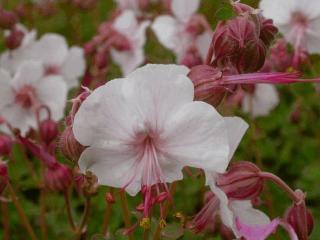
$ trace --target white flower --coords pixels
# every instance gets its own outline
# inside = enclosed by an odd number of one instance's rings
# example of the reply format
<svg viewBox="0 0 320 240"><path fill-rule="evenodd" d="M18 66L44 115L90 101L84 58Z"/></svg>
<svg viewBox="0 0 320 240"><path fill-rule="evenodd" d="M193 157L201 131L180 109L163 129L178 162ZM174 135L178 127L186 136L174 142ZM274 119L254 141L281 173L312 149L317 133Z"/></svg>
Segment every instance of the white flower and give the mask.
<svg viewBox="0 0 320 240"><path fill-rule="evenodd" d="M263 15L274 20L274 23L279 29L286 39L294 45L295 49L299 48L303 48L310 53L320 53L320 1L316 0L262 0L260 3L260 7L263 11Z"/></svg>
<svg viewBox="0 0 320 240"><path fill-rule="evenodd" d="M67 86L61 77L57 76L44 76L43 68L41 63L31 61L23 64L19 67L13 79L8 72L0 69L0 82L1 86L0 91L0 114L11 126L20 130L22 135L26 134L30 128L37 128L36 112L39 107L45 105L50 109L52 118L54 120L60 120L63 116L67 93Z"/></svg>
<svg viewBox="0 0 320 240"><path fill-rule="evenodd" d="M85 68L85 62L83 49L79 47L74 47L68 48L67 42L63 36L53 33L49 33L42 36L36 43L31 50L27 60L32 60L41 61L44 65L45 69L47 75L60 75L64 79L67 84L68 88L79 86L79 78L84 74Z"/></svg>
<svg viewBox="0 0 320 240"><path fill-rule="evenodd" d="M174 16L166 15L161 16L157 17L152 25L152 28L156 35L158 39L165 47L174 52L177 57L177 61L180 62L188 50L193 46L197 48L204 61L212 38L212 34L208 32L205 32L200 35L195 35L189 32L187 28L192 18L196 13L200 5L200 0L172 0L171 5L171 9Z"/></svg>
<svg viewBox="0 0 320 240"><path fill-rule="evenodd" d="M245 93L242 103L242 108L244 112L249 113L254 117L265 116L266 116L278 105L279 101L279 97L276 89L275 86L268 84L256 84L255 87L253 94L249 93Z"/></svg>
<svg viewBox="0 0 320 240"><path fill-rule="evenodd" d="M146 30L150 23L149 21L144 21L139 23L133 11L127 10L117 17L117 18L113 24L114 29L121 34L126 37L130 44L130 50L124 50L120 51L115 49L111 49L111 54L112 58L116 63L120 65L122 71L125 76L132 72L134 70L140 65L144 62L144 45L146 41Z"/></svg>
<svg viewBox="0 0 320 240"><path fill-rule="evenodd" d="M205 169L216 172L224 172L228 164L230 151L226 120L211 106L203 102L194 101L194 88L190 79L186 76L189 71L187 67L172 65L148 65L133 72L125 78L114 80L97 89L85 100L75 117L73 128L76 139L83 145L88 147L82 154L79 161L79 165L82 171L92 171L98 178L100 184L126 189L131 195L135 195L143 186L150 187L155 184L177 181L183 177L181 171L184 166L190 166ZM233 124L239 124L236 120Z"/></svg>
<svg viewBox="0 0 320 240"><path fill-rule="evenodd" d="M60 35L51 33L43 35L40 40L35 40L36 34L34 31L26 34L21 45L17 50L5 52L1 57L1 67L9 71L13 76L21 64L30 61L40 61L45 69L45 75L58 75L62 77L67 84L68 88L75 87L79 85L78 79L84 74L85 68L85 62L83 49L78 47L72 47L69 49L64 37Z"/></svg>

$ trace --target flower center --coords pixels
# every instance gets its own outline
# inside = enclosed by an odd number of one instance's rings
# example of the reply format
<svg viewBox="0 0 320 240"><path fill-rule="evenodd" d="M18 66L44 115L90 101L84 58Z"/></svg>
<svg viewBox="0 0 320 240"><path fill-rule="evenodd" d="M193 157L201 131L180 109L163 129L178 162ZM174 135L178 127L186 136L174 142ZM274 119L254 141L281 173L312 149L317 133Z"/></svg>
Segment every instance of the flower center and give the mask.
<svg viewBox="0 0 320 240"><path fill-rule="evenodd" d="M308 17L303 14L300 12L296 12L292 14L291 23L292 21L293 25L298 26L303 28L307 28L309 25L309 21Z"/></svg>
<svg viewBox="0 0 320 240"><path fill-rule="evenodd" d="M16 92L15 101L15 102L23 108L28 109L35 105L37 101L36 91L33 86L28 85L26 85Z"/></svg>
<svg viewBox="0 0 320 240"><path fill-rule="evenodd" d="M51 75L56 75L60 74L60 68L58 66L50 65L46 67L45 70L45 74L46 76Z"/></svg>

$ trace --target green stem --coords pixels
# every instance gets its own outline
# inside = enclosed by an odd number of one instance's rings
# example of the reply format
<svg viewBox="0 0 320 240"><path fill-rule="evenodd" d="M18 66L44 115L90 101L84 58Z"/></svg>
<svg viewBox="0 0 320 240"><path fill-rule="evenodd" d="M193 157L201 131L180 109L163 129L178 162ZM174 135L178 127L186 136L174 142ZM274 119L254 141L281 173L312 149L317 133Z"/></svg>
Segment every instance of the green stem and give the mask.
<svg viewBox="0 0 320 240"><path fill-rule="evenodd" d="M131 226L130 215L127 201L126 197L126 193L124 191L120 190L119 192L121 205L123 213L123 216L126 228L129 229ZM134 238L131 231L128 235L128 237L130 240L134 240Z"/></svg>
<svg viewBox="0 0 320 240"><path fill-rule="evenodd" d="M31 239L33 240L37 240L36 236L26 215L24 211L22 206L21 206L17 196L15 192L10 183L9 182L7 188L11 196L13 202L16 208L22 222Z"/></svg>

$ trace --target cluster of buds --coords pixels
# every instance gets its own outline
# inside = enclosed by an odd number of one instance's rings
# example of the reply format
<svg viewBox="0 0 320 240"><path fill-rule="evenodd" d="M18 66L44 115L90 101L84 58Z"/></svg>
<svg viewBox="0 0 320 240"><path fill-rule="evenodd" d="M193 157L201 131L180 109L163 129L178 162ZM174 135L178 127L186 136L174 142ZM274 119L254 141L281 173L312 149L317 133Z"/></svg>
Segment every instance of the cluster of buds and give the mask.
<svg viewBox="0 0 320 240"><path fill-rule="evenodd" d="M272 20L264 18L259 11L241 3L234 3L234 8L238 15L233 19L219 23L214 34L211 46L211 54L208 55L207 63L209 64L231 72L245 73L257 71L263 67L267 53L267 51L277 32L277 28L273 25Z"/></svg>
<svg viewBox="0 0 320 240"><path fill-rule="evenodd" d="M90 95L90 91L88 89L84 88L83 87L83 92L78 95L77 97L72 100L72 107L69 116L67 116L66 121L66 127L64 131L62 133L60 137L59 143L59 147L64 156L70 160L74 162L77 162L82 152L84 151L85 147L80 144L75 138L72 128L75 115L79 109L83 101Z"/></svg>

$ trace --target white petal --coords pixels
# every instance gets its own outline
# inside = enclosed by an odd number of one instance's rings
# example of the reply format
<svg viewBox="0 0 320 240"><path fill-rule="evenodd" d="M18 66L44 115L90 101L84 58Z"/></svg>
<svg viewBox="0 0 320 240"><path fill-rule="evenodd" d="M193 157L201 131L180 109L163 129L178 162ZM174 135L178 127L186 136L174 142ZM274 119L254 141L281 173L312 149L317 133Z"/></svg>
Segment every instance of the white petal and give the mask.
<svg viewBox="0 0 320 240"><path fill-rule="evenodd" d="M31 59L42 61L46 66L61 66L67 56L68 52L68 48L67 43L64 37L58 34L50 33L43 35L39 41L35 44L32 50Z"/></svg>
<svg viewBox="0 0 320 240"><path fill-rule="evenodd" d="M14 77L11 84L17 90L22 87L26 85L36 85L38 81L42 78L44 74L44 70L43 65L39 62L31 61L27 61L29 62L25 62L18 68L17 72Z"/></svg>
<svg viewBox="0 0 320 240"><path fill-rule="evenodd" d="M197 38L196 45L201 57L204 62L206 59L210 44L211 44L212 38L212 34L208 32L205 32L202 34Z"/></svg>
<svg viewBox="0 0 320 240"><path fill-rule="evenodd" d="M237 148L242 138L247 130L249 126L245 121L238 117L225 117L224 119L226 123L228 135L229 143L229 150L230 148L229 155L229 160L231 160L233 156L233 155Z"/></svg>
<svg viewBox="0 0 320 240"><path fill-rule="evenodd" d="M156 18L151 27L161 44L163 45L167 48L171 50L174 50L179 42L177 38L177 34L179 26L178 22L173 17L169 16L161 16Z"/></svg>
<svg viewBox="0 0 320 240"><path fill-rule="evenodd" d="M319 17L320 15L320 1L314 0L295 0L295 10L298 12L304 13L307 18L312 19Z"/></svg>
<svg viewBox="0 0 320 240"><path fill-rule="evenodd" d="M265 84L256 84L255 87L256 87L255 91L253 95L249 94L246 94L243 100L242 107L244 112L248 112L252 114L253 117L264 116L268 115L278 104L279 102L279 97L276 89L273 85Z"/></svg>
<svg viewBox="0 0 320 240"><path fill-rule="evenodd" d="M139 26L136 31L135 35L132 36L132 41L136 47L143 47L146 41L146 30L150 25L150 21L143 21Z"/></svg>
<svg viewBox="0 0 320 240"><path fill-rule="evenodd" d="M114 28L119 32L128 37L129 37L135 34L135 32L138 27L138 22L137 20L134 12L130 10L125 10L127 11L123 11L120 16L117 17L113 25Z"/></svg>
<svg viewBox="0 0 320 240"><path fill-rule="evenodd" d="M134 178L133 182L125 189L132 195L135 195L139 191L141 187L141 172L135 171L136 167L135 164L136 156L131 153L135 152L131 150L125 145L113 145L109 147L105 145L103 149L100 148L90 147L85 150L82 154L79 160L79 166L82 172L89 171L93 172L98 178L99 184L120 188L125 187L126 184Z"/></svg>
<svg viewBox="0 0 320 240"><path fill-rule="evenodd" d="M223 117L210 105L203 102L193 102L183 106L177 111L175 115L168 120L162 137L166 143L164 147L164 152L167 152L171 158L180 161L182 165L202 168L209 171L224 172L228 164L229 147L226 126Z"/></svg>
<svg viewBox="0 0 320 240"><path fill-rule="evenodd" d="M291 15L295 8L296 1L294 0L262 0L260 3L260 7L263 11L263 15L267 18L269 18L273 19L276 26L289 23L291 19Z"/></svg>
<svg viewBox="0 0 320 240"><path fill-rule="evenodd" d="M52 118L57 121L63 118L64 114L64 109L66 104L67 98L67 88L66 84L63 79L59 76L48 76L43 79L38 83L36 87L38 99L51 110Z"/></svg>
<svg viewBox="0 0 320 240"><path fill-rule="evenodd" d="M138 48L133 51L118 51L114 49L111 50L111 55L114 62L119 65L124 76L126 76L129 74L144 62L144 53L142 48Z"/></svg>
<svg viewBox="0 0 320 240"><path fill-rule="evenodd" d="M84 101L76 115L74 120L73 131L76 138L82 145L89 146L97 146L102 147L106 144L110 144L110 142L126 142L131 139L134 124L135 124L137 116L130 109L130 103L126 97L125 93L123 91L123 83L124 79L115 79L98 88Z"/></svg>
<svg viewBox="0 0 320 240"><path fill-rule="evenodd" d="M84 75L86 65L84 55L83 49L78 47L72 47L69 51L64 61L63 68L62 66L63 75L66 81L69 88L75 87L79 85L78 78Z"/></svg>
<svg viewBox="0 0 320 240"><path fill-rule="evenodd" d="M246 201L232 201L230 205L230 207L234 213L235 217L240 219L242 223L249 225L266 225L270 223L270 220L268 216L260 210L254 209L250 201Z"/></svg>
<svg viewBox="0 0 320 240"><path fill-rule="evenodd" d="M181 22L188 22L190 19L192 15L196 13L200 5L200 0L172 0L171 7L174 14Z"/></svg>
<svg viewBox="0 0 320 240"><path fill-rule="evenodd" d="M171 65L156 65L150 64L138 69L129 75L128 76L128 81L126 81L124 87L127 91L133 109L138 113L139 113L145 124L149 124L155 129L161 130L164 126L166 120L186 103L192 102L194 95L194 88L190 79L186 77L189 69L183 66Z"/></svg>
<svg viewBox="0 0 320 240"><path fill-rule="evenodd" d="M11 87L10 86L11 77L8 72L2 69L0 69L0 107L0 111L1 113L1 108L10 103L14 102L14 95Z"/></svg>

